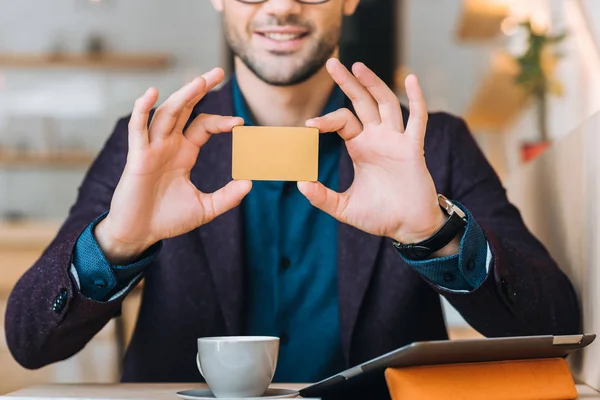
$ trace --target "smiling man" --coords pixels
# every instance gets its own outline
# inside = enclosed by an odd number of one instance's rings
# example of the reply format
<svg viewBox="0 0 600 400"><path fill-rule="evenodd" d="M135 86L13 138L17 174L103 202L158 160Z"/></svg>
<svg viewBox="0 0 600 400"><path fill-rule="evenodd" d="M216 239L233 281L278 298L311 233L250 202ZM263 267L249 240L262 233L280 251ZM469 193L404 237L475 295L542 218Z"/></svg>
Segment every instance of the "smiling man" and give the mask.
<svg viewBox="0 0 600 400"><path fill-rule="evenodd" d="M159 94L152 88L136 101L132 115L121 120L85 178L76 201L59 234L37 263L21 278L10 298L6 319L7 340L14 357L27 368L37 368L76 354L111 318L119 315L122 301L136 283L145 278L144 294L137 325L124 362L123 381L199 381L194 359L197 337L228 335L276 335L282 339L275 381L312 382L414 341L448 338L438 295L444 295L478 331L488 336L575 333L579 328L579 312L573 287L539 242L526 230L518 212L508 201L499 180L476 145L462 120L442 113L428 115L417 79L411 75L406 82L410 110L402 108L391 90L363 64L355 64L350 72L336 60L342 17L354 13L359 0L271 0L265 1L211 0L217 11L222 13L227 39L235 54L235 76L219 90L211 90L223 80L223 71L216 68L182 88L153 112ZM242 125L317 127L322 133L319 146L319 182L261 182L231 181L231 128Z"/></svg>

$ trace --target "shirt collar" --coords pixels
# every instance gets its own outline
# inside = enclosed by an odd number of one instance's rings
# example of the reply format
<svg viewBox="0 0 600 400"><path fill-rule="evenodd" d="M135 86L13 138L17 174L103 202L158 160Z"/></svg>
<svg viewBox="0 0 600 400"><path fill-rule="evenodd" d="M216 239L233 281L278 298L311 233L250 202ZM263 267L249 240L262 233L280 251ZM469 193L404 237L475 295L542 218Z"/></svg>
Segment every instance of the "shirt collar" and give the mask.
<svg viewBox="0 0 600 400"><path fill-rule="evenodd" d="M246 126L251 126L255 125L255 121L246 101L239 87L235 73L232 77L233 103L235 116L243 118ZM321 114L325 115L344 107L345 103L345 97L343 92L336 84Z"/></svg>

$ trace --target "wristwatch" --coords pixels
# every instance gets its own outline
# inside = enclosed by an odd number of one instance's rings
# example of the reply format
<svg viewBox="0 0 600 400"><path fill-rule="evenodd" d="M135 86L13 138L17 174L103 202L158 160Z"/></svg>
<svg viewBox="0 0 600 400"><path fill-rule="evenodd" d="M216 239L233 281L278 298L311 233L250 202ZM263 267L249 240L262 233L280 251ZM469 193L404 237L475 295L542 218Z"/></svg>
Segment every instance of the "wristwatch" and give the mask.
<svg viewBox="0 0 600 400"><path fill-rule="evenodd" d="M450 243L467 225L467 219L465 213L458 207L444 196L438 193L438 200L440 207L450 216L444 224L436 233L427 239L418 243L409 244L405 244L394 241L393 244L402 255L407 259L417 261L431 258L432 254L440 250Z"/></svg>

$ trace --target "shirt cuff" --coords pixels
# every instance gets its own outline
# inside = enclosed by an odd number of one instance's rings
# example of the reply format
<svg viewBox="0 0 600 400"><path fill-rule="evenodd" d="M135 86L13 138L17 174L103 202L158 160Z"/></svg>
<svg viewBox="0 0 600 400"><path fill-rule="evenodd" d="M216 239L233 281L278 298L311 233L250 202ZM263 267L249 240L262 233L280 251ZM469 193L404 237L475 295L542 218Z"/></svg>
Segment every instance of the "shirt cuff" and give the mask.
<svg viewBox="0 0 600 400"><path fill-rule="evenodd" d="M87 298L98 301L108 301L113 300L125 293L142 274L159 252L162 246L161 242L156 243L143 253L135 263L122 266L113 266L106 259L92 231L98 223L105 218L108 213L104 213L90 224L79 237L76 243L72 260L71 273L81 292Z"/></svg>
<svg viewBox="0 0 600 400"><path fill-rule="evenodd" d="M446 290L460 292L468 292L474 290L482 284L488 275L492 259L489 245L481 228L470 213L460 203L454 202L465 214L467 218L467 224L460 245L459 253L451 256L417 261L407 259L400 254L405 262L432 283Z"/></svg>

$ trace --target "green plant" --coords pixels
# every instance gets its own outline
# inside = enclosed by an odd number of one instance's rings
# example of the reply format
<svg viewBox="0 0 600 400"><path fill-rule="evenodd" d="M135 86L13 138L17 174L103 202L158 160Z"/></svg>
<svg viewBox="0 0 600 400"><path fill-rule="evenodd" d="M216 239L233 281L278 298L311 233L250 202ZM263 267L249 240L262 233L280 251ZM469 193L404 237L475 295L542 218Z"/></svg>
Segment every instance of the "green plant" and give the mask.
<svg viewBox="0 0 600 400"><path fill-rule="evenodd" d="M556 35L550 35L545 32L536 32L529 20L521 24L522 28L526 29L528 34L528 46L527 51L516 59L520 67L520 72L515 81L533 98L536 103L539 134L541 141L548 141L548 132L547 123L548 109L547 102L549 94L561 95L564 90L561 83L554 76L554 72L557 62L562 56L557 52L552 52L552 48L563 41L567 36L566 32Z"/></svg>

